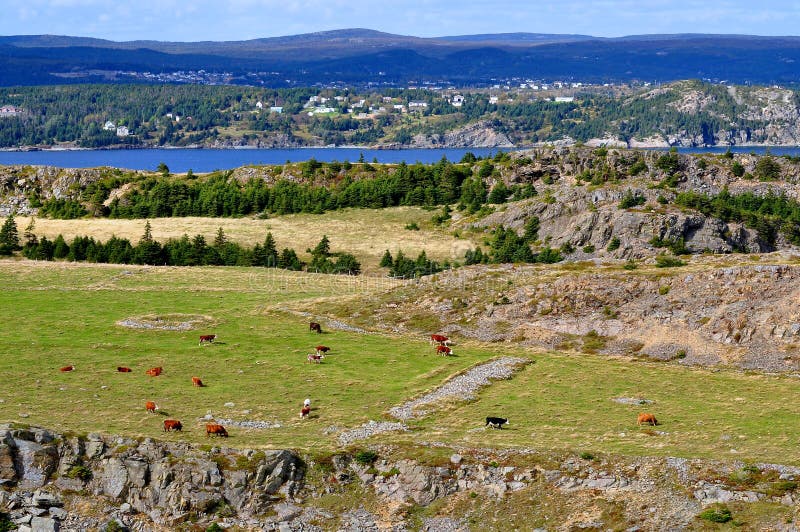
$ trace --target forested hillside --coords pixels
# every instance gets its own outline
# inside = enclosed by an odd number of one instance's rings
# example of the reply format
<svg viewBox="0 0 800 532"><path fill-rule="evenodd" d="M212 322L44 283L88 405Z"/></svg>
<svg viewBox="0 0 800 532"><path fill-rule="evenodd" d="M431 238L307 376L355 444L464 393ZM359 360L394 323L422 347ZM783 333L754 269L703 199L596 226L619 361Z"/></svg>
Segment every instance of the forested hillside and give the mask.
<svg viewBox="0 0 800 532"><path fill-rule="evenodd" d="M244 146L277 147L348 145L398 147L522 147L555 142L585 142L632 146L698 146L768 144L799 144L800 97L796 91L776 88L714 85L697 82L681 82L654 88L617 90L607 89L569 89L570 97L558 97L559 91L508 90L438 91L415 89L364 91L305 88L299 89L265 89L249 87L191 85L81 85L0 89L0 106L13 106L14 111L0 114L0 147L53 146L94 148L120 146Z"/></svg>

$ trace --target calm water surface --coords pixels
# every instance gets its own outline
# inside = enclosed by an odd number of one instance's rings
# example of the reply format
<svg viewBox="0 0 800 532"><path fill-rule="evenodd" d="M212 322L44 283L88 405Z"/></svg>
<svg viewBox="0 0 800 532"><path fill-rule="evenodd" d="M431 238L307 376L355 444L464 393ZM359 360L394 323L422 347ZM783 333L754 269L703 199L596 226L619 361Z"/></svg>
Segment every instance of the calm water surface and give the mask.
<svg viewBox="0 0 800 532"><path fill-rule="evenodd" d="M55 150L20 152L0 151L0 165L24 164L45 165L69 168L82 168L107 166L137 170L155 170L162 161L173 172L185 172L191 169L195 172L206 172L235 168L246 165L282 164L288 161L295 162L305 161L311 158L324 162L343 161L357 162L362 155L365 161L372 162L375 158L380 163L434 163L444 158L457 163L468 151L483 157L495 155L498 150L485 148L463 149L432 149L376 150L352 148L251 149L175 149L91 150Z"/></svg>
<svg viewBox="0 0 800 532"><path fill-rule="evenodd" d="M427 149L381 150L353 148L302 148L298 149L166 149L42 151L17 152L0 151L0 165L28 164L75 168L106 166L138 170L155 170L162 161L174 172L185 172L191 169L195 172L206 172L229 169L247 165L282 164L287 161L298 162L314 158L322 162L343 161L356 162L363 155L365 161L372 162L375 158L380 163L434 163L445 157L450 161L458 162L467 151L483 157L495 155L500 150L484 148L460 149ZM762 154L769 150L772 154L800 156L800 147L734 147L730 150L736 153L752 153ZM685 148L678 150L683 153L724 153L728 148Z"/></svg>

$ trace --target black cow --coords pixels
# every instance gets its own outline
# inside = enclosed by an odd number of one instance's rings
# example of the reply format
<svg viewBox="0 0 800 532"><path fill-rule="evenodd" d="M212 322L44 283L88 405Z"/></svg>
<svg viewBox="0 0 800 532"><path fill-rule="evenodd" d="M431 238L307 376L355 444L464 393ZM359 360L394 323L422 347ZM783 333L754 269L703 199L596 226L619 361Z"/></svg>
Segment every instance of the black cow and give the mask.
<svg viewBox="0 0 800 532"><path fill-rule="evenodd" d="M509 420L505 418L495 417L486 417L486 426L491 428L502 429L503 425L509 424Z"/></svg>

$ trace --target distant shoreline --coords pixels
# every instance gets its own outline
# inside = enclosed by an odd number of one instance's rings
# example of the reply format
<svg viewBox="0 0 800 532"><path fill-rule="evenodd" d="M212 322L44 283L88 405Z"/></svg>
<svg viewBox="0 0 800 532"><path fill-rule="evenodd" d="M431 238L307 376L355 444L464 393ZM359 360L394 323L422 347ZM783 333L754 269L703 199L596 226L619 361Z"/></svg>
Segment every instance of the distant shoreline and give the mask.
<svg viewBox="0 0 800 532"><path fill-rule="evenodd" d="M0 148L0 152L11 153L40 152L48 153L67 152L83 152L161 150L165 151L178 150L239 151L272 150L356 150L389 151L440 150L459 150L486 149L502 151L518 151L553 146L572 146L580 143L564 141L554 141L515 146L452 146L446 145L425 147L408 145L346 145L263 147L255 146L207 146L199 145L177 146L110 146L93 148L48 146L27 146L8 148ZM655 143L639 142L632 146L626 146L619 142L596 142L603 139L592 139L581 144L593 147L605 147L611 149L665 149L676 148L684 150L693 149L705 150L759 148L800 148L799 144L781 144L747 143L694 146L672 145L665 143Z"/></svg>

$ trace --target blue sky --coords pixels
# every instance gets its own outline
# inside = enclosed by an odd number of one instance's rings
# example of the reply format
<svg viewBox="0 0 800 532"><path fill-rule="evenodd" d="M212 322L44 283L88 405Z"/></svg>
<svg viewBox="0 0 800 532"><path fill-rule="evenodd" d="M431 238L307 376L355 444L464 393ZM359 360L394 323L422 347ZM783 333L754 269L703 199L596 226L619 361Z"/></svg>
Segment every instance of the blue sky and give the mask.
<svg viewBox="0 0 800 532"><path fill-rule="evenodd" d="M178 41L235 40L286 35L336 29L362 27L403 35L430 36L504 32L571 33L611 36L651 33L736 33L766 35L798 35L800 31L800 1L690 0L470 0L408 0L388 2L359 0L0 0L0 35L45 34L84 36L116 40L152 39Z"/></svg>

